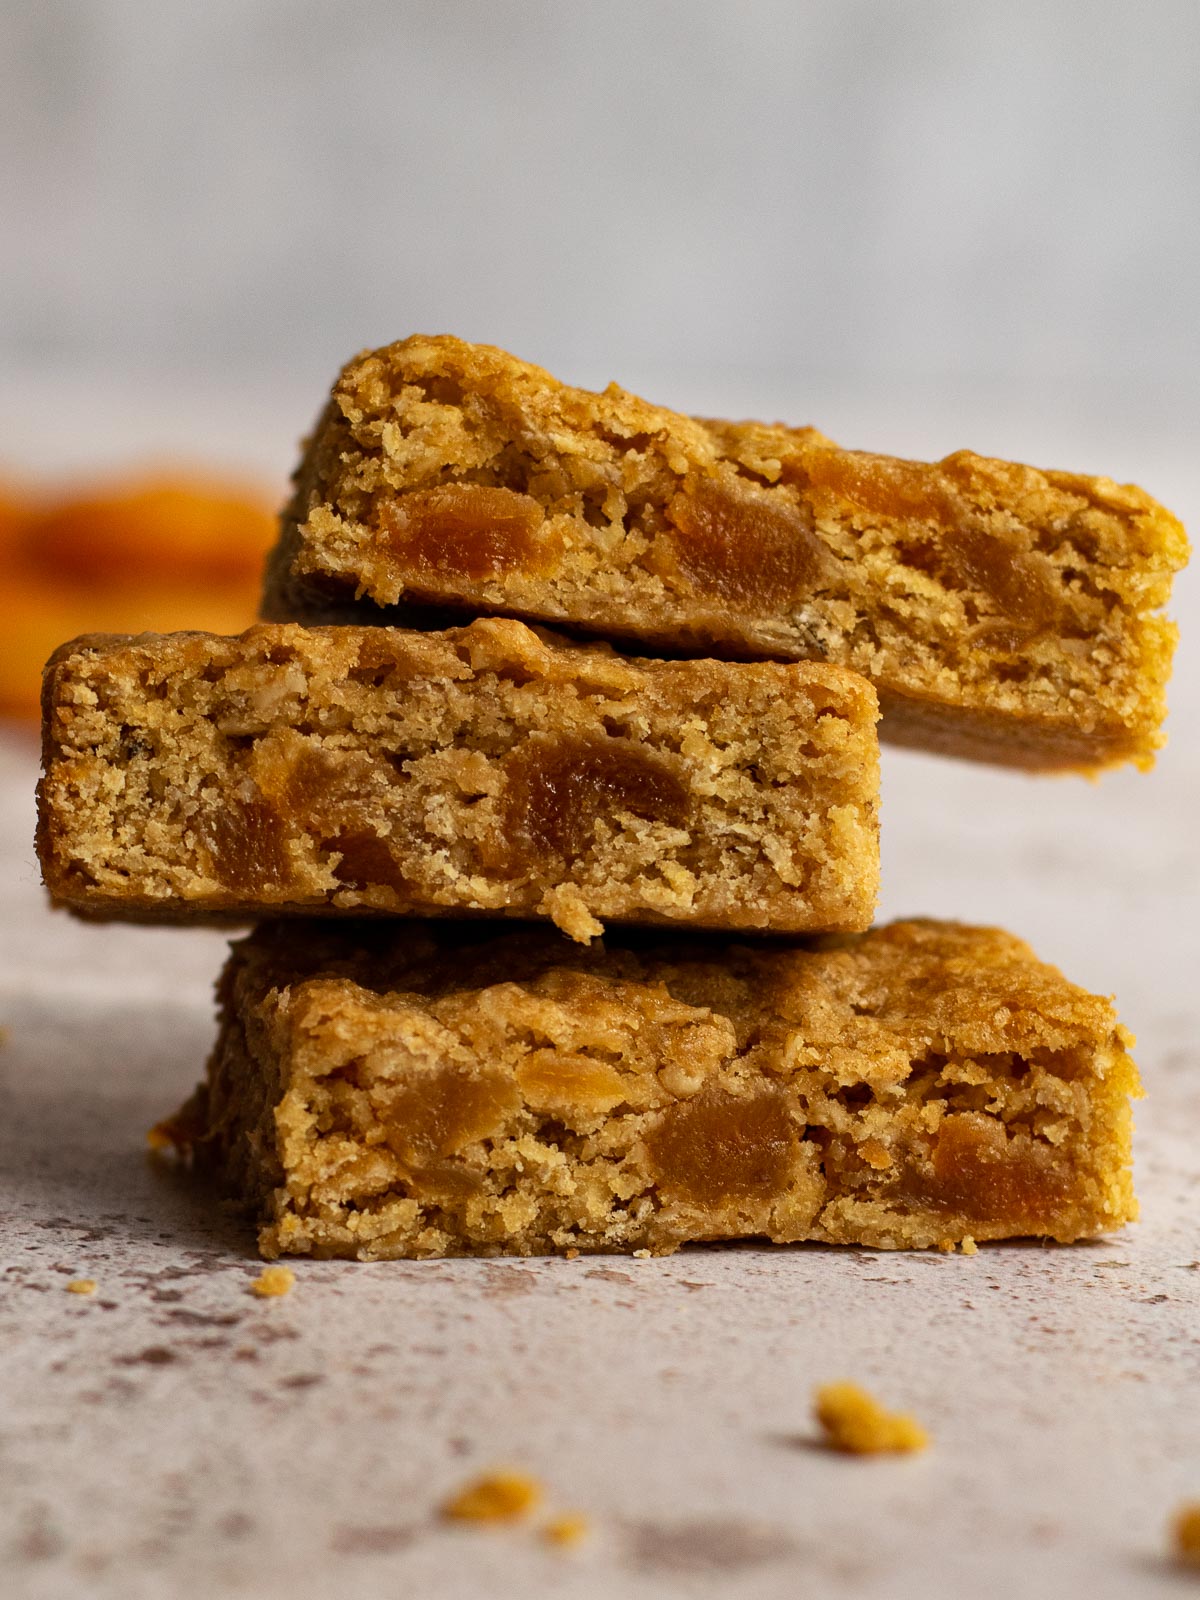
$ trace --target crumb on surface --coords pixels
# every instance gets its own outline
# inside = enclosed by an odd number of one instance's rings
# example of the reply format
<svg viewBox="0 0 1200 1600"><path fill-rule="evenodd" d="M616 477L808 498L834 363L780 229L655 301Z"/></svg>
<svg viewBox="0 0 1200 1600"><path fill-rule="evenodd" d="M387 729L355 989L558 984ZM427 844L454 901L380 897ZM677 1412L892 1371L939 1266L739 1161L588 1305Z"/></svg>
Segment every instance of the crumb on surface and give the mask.
<svg viewBox="0 0 1200 1600"><path fill-rule="evenodd" d="M78 1295L90 1295L95 1293L98 1287L97 1281L89 1278L78 1278L70 1281L65 1285L67 1292Z"/></svg>
<svg viewBox="0 0 1200 1600"><path fill-rule="evenodd" d="M575 1248L571 1248L565 1251L565 1259L574 1261L580 1257L580 1251Z"/></svg>
<svg viewBox="0 0 1200 1600"><path fill-rule="evenodd" d="M277 1297L289 1294L295 1284L295 1274L286 1266L272 1265L264 1268L250 1286L253 1293L260 1297Z"/></svg>
<svg viewBox="0 0 1200 1600"><path fill-rule="evenodd" d="M1180 1562L1200 1569L1200 1501L1191 1501L1180 1507L1173 1520L1173 1539L1175 1555Z"/></svg>
<svg viewBox="0 0 1200 1600"><path fill-rule="evenodd" d="M147 1130L146 1141L148 1148L155 1152L165 1152L176 1148L176 1143L168 1131L165 1123L159 1123Z"/></svg>
<svg viewBox="0 0 1200 1600"><path fill-rule="evenodd" d="M640 1260L652 1258L652 1252L648 1249L642 1249L633 1251L633 1257Z"/></svg>
<svg viewBox="0 0 1200 1600"><path fill-rule="evenodd" d="M543 1493L541 1484L527 1473L509 1469L497 1469L473 1479L449 1498L442 1507L442 1517L451 1520L488 1522L517 1520L527 1515L540 1503Z"/></svg>
<svg viewBox="0 0 1200 1600"><path fill-rule="evenodd" d="M542 1538L548 1543L561 1547L569 1547L577 1545L587 1538L591 1530L590 1520L581 1512L571 1511L557 1515L548 1521L541 1530Z"/></svg>
<svg viewBox="0 0 1200 1600"><path fill-rule="evenodd" d="M978 1246L974 1238L969 1235L965 1235L961 1242L960 1248L962 1254L970 1256L978 1253Z"/></svg>
<svg viewBox="0 0 1200 1600"><path fill-rule="evenodd" d="M923 1450L930 1442L925 1431L910 1415L888 1412L867 1392L853 1383L843 1381L819 1386L814 1397L814 1410L830 1448L854 1454L871 1454L889 1452L913 1452Z"/></svg>

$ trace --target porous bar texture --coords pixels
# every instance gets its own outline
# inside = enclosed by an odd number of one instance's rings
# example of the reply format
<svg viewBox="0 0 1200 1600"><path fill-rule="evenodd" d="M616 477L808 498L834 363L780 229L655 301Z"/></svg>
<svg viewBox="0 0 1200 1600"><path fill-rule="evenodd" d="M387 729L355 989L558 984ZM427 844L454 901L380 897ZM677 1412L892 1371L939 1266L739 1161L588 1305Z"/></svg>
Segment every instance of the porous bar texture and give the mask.
<svg viewBox="0 0 1200 1600"><path fill-rule="evenodd" d="M499 350L446 337L416 336L354 359L341 374L304 455L268 577L263 614L280 619L335 620L420 604L523 617L631 642L648 651L833 662L866 674L881 694L883 735L896 742L1033 769L1095 769L1129 760L1148 767L1159 744L1176 629L1158 612L1189 550L1181 524L1140 489L1100 478L1029 468L961 451L930 465L840 448L812 428L697 420L650 405L613 385L599 395L571 387Z"/></svg>
<svg viewBox="0 0 1200 1600"><path fill-rule="evenodd" d="M55 899L90 915L162 918L304 912L542 915L583 940L601 931L601 919L780 931L865 928L871 921L878 879L876 695L863 678L827 665L626 660L606 646L568 644L508 619L486 619L442 635L375 627L257 626L235 639L200 634L84 638L62 648L47 667L39 848L45 879Z"/></svg>
<svg viewBox="0 0 1200 1600"><path fill-rule="evenodd" d="M262 1252L378 1258L565 1251L671 1251L684 1242L755 1237L903 1248L1032 1235L1068 1241L1118 1228L1137 1214L1130 1174L1131 1101L1139 1082L1110 1003L1075 987L1005 932L909 920L854 936L751 946L700 936L627 934L584 949L537 928L489 934L444 924L267 924L235 947L220 982L221 1027L205 1085L166 1130L260 1217Z"/></svg>

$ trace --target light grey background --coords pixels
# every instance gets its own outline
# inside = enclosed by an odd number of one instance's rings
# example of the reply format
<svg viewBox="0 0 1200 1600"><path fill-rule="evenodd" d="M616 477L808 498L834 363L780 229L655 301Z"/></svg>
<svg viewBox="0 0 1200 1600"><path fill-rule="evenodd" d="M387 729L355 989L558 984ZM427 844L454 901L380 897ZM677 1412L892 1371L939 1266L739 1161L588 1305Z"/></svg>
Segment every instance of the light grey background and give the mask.
<svg viewBox="0 0 1200 1600"><path fill-rule="evenodd" d="M0 359L12 370L93 365L162 373L241 372L324 384L352 351L420 328L498 342L584 383L701 382L757 374L879 384L899 396L908 382L995 379L1099 397L1189 395L1200 359L1200 5L1191 0L393 0L9 0L0 7Z"/></svg>

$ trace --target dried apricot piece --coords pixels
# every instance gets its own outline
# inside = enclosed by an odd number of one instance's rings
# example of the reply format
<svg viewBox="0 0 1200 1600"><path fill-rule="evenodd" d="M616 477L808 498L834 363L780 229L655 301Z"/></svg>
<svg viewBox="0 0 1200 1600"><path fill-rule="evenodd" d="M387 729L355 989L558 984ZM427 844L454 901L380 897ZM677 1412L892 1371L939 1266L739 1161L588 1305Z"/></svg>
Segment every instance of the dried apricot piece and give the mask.
<svg viewBox="0 0 1200 1600"><path fill-rule="evenodd" d="M495 577L516 569L542 571L557 552L557 541L542 534L543 508L535 498L507 488L469 484L448 484L425 490L415 490L381 501L377 516L388 547L399 560L418 571L477 580Z"/></svg>
<svg viewBox="0 0 1200 1600"><path fill-rule="evenodd" d="M698 479L673 498L665 511L670 526L666 534L675 567L698 593L741 607L768 610L793 603L813 591L829 569L831 557L814 530L811 513L782 492L737 490L711 479Z"/></svg>
<svg viewBox="0 0 1200 1600"><path fill-rule="evenodd" d="M713 1205L735 1199L768 1198L785 1191L793 1174L798 1147L796 1130L784 1094L770 1087L748 1097L711 1089L668 1108L645 1140L658 1187L666 1194L696 1205Z"/></svg>
<svg viewBox="0 0 1200 1600"><path fill-rule="evenodd" d="M506 804L509 839L521 837L538 856L549 851L569 860L584 853L592 842L594 821L617 810L683 827L689 812L689 788L676 762L628 739L606 736L533 734L508 758Z"/></svg>

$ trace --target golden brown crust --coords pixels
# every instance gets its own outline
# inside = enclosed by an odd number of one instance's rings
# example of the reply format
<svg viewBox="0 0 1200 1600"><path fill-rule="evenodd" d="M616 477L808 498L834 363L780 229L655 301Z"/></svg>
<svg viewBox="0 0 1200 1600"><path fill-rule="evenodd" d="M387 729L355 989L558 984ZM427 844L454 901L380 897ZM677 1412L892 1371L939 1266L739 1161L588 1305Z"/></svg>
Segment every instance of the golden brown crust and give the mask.
<svg viewBox="0 0 1200 1600"><path fill-rule="evenodd" d="M263 601L266 616L339 620L404 603L519 616L632 642L642 648L743 658L822 659L858 670L875 682L885 706L884 736L963 756L1040 769L1093 769L1127 760L1148 766L1159 743L1175 630L1159 613L1188 548L1179 522L1137 487L987 459L963 450L931 465L841 449L812 429L697 420L652 406L612 385L602 395L571 388L501 351L448 338L414 337L357 358L345 368L304 456Z"/></svg>
<svg viewBox="0 0 1200 1600"><path fill-rule="evenodd" d="M693 936L624 936L586 950L534 929L488 935L444 925L267 925L236 947L221 982L222 1027L210 1067L196 1149L261 1215L263 1251L382 1257L590 1250L669 1250L688 1240L753 1236L907 1248L1035 1234L1066 1241L1115 1229L1136 1215L1130 1176L1130 1096L1140 1091L1125 1034L1107 1001L1077 988L1002 931L919 920L808 943L749 945Z"/></svg>
<svg viewBox="0 0 1200 1600"><path fill-rule="evenodd" d="M84 915L160 919L306 912L549 917L575 938L599 933L602 919L783 931L866 927L872 915L878 872L876 697L864 679L830 666L627 660L604 646L577 647L508 619L488 619L448 633L261 625L234 639L200 635L83 638L57 652L46 673L44 777L40 787L38 848L51 894Z"/></svg>

